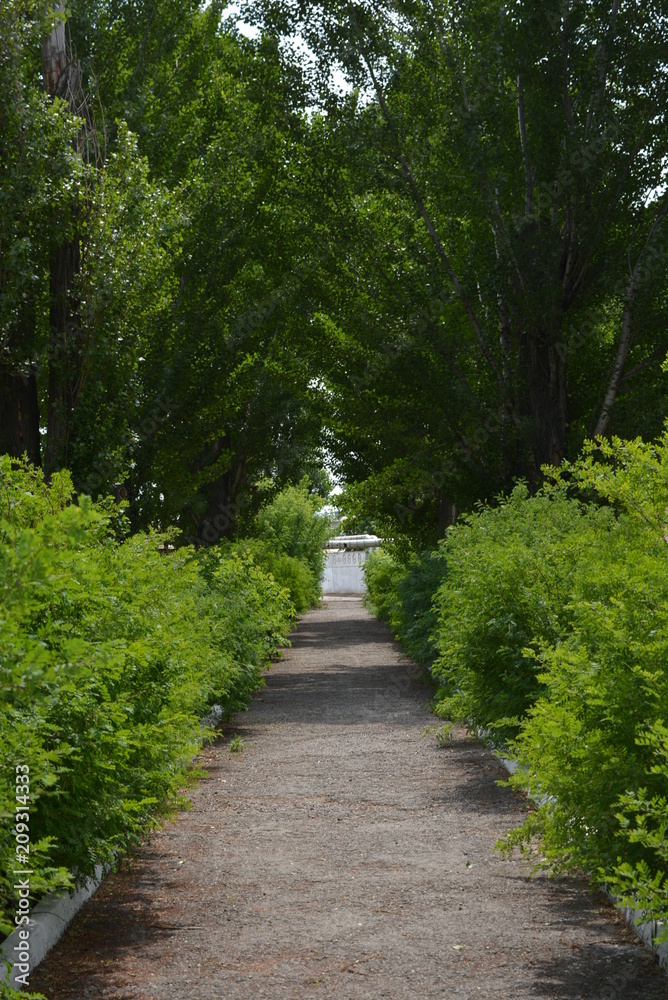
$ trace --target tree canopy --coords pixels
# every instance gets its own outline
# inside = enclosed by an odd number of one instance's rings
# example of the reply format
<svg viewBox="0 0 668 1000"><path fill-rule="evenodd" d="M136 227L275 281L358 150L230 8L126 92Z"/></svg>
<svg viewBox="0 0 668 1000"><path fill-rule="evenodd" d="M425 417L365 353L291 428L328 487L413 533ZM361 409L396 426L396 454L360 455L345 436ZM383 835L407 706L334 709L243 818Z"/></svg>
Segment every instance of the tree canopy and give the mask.
<svg viewBox="0 0 668 1000"><path fill-rule="evenodd" d="M574 457L591 434L656 435L667 415L663 362L668 351L666 234L668 149L666 102L668 11L662 2L470 3L410 0L312 3L247 0L241 14L259 30L253 39L238 32L223 3L76 2L70 7L3 0L0 125L0 325L0 450L43 464L46 474L68 467L78 488L95 496L126 490L133 524L174 524L204 545L233 534L261 505L261 482L321 482L324 464L345 483L348 514L416 544L436 538L456 513L523 478L538 486L543 465Z"/></svg>

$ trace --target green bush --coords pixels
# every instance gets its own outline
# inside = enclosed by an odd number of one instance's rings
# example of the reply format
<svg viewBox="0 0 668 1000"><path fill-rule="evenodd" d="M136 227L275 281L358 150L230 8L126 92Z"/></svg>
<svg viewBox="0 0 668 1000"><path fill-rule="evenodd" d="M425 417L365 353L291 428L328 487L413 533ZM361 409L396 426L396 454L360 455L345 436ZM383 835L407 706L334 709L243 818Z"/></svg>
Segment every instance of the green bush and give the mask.
<svg viewBox="0 0 668 1000"><path fill-rule="evenodd" d="M364 574L367 587L365 602L375 615L387 623L395 636L398 636L401 620L402 609L398 597L398 585L406 573L406 568L382 547L370 552L364 565Z"/></svg>
<svg viewBox="0 0 668 1000"><path fill-rule="evenodd" d="M598 540L615 526L612 511L582 504L566 495L565 489L554 487L531 498L524 485L518 485L509 497L494 507L482 507L448 531L443 547L450 572L437 597L439 616L435 637L439 652L433 671L441 687L438 695L439 714L493 731L498 742L516 735L521 720L542 691L536 652L544 645L555 642L569 628L572 614L569 602L578 563L588 550L597 550Z"/></svg>
<svg viewBox="0 0 668 1000"><path fill-rule="evenodd" d="M1 930L10 932L13 921L15 766L27 764L30 770L31 889L35 895L73 881L69 873L74 868L80 880L128 849L178 803L194 755L206 737L199 719L214 701L228 714L245 706L252 691L261 683L263 663L286 640L294 612L289 596L248 556L180 548L168 556L158 553L159 535L141 534L122 540L123 522L113 502L94 505L87 497L71 504L71 483L66 473L56 474L48 487L39 472L0 458L0 700L0 884Z"/></svg>
<svg viewBox="0 0 668 1000"><path fill-rule="evenodd" d="M304 480L297 486L287 486L270 501L258 514L258 537L272 546L275 551L303 561L308 565L316 582L318 596L325 562L324 546L330 534L331 522L322 512L324 502L321 497L309 492L308 481Z"/></svg>
<svg viewBox="0 0 668 1000"><path fill-rule="evenodd" d="M302 614L316 603L320 595L319 583L310 566L305 560L289 555L283 551L277 551L273 545L260 539L246 539L229 545L229 550L252 560L266 573L272 577L279 586L287 591L297 613Z"/></svg>
<svg viewBox="0 0 668 1000"><path fill-rule="evenodd" d="M648 918L668 921L668 729L668 547L664 538L668 489L668 435L652 446L638 441L588 446L582 460L567 468L557 479L568 478L573 487L597 496L616 511L612 531L598 533L595 547L585 544L574 554L577 566L569 596L569 627L552 643L543 645L535 656L544 692L528 712L513 748L521 766L511 783L536 795L542 803L521 828L504 840L506 849L518 845L528 850L536 834L541 838L545 865L555 870L584 868L612 887L628 904L645 910Z"/></svg>
<svg viewBox="0 0 668 1000"><path fill-rule="evenodd" d="M437 654L437 648L432 637L437 622L437 613L434 607L434 598L446 575L448 563L441 549L434 552L427 550L419 554L411 554L404 564L382 548L370 554L364 566L367 589L366 602L378 617L387 622L396 638L402 643L412 659L423 666L431 667Z"/></svg>
<svg viewBox="0 0 668 1000"><path fill-rule="evenodd" d="M665 770L654 770L660 759L656 741L648 737L659 732L668 707L668 582L666 558L656 559L620 530L618 538L602 539L597 564L579 565L580 576L571 599L571 630L555 645L544 646L535 657L545 692L529 710L511 752L521 762L521 772L512 782L537 796L542 805L508 841L530 847L533 836L540 835L546 864L555 869L585 869L611 878L618 863L629 865L652 862L653 850L627 836L628 824L619 822L618 813L631 809L634 801L666 794ZM654 876L661 868L657 854L652 865Z"/></svg>
<svg viewBox="0 0 668 1000"><path fill-rule="evenodd" d="M623 794L619 800L619 811L615 814L621 825L621 833L630 845L642 848L641 856L633 861L625 860L615 866L611 875L608 870L601 873L613 891L619 895L621 905L641 910L668 926L668 794L668 727L656 721L636 743L648 750L646 769L652 775L654 785L659 787L658 794L644 786ZM665 940L668 936L665 930L659 937Z"/></svg>

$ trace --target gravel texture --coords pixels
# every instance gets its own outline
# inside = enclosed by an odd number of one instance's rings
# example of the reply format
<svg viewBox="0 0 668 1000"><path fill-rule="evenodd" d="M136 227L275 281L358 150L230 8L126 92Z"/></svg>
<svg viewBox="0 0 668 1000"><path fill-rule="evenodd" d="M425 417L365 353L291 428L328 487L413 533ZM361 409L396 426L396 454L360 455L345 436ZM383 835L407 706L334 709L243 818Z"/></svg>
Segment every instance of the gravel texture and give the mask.
<svg viewBox="0 0 668 1000"><path fill-rule="evenodd" d="M493 848L498 838L525 815L526 800L496 783L506 774L492 755L461 732L443 749L423 730L435 721L428 708L430 692L380 623L371 618L357 598L328 598L324 605L301 619L292 647L267 675L267 686L200 759L209 774L191 793L193 808L152 838L126 871L115 872L83 908L58 945L30 979L51 1000L250 1000L260 997L341 1000L392 998L530 998L668 1000L668 979L601 894L590 894L584 880L529 878L522 860L502 860ZM238 733L246 745L238 755L229 752L228 739Z"/></svg>

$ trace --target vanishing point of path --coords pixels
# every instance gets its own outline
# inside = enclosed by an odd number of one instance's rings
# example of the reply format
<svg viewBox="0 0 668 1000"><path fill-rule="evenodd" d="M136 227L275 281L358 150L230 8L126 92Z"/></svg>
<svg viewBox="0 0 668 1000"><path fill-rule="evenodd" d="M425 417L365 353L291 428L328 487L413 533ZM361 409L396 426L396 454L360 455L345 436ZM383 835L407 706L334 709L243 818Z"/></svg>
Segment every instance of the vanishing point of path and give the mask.
<svg viewBox="0 0 668 1000"><path fill-rule="evenodd" d="M496 840L526 812L521 797L495 783L505 775L491 754L462 735L442 750L422 731L435 720L428 710L429 693L382 625L369 616L358 599L334 598L301 620L292 648L267 676L267 686L227 732L241 734L247 748L232 756L223 740L208 748L202 758L209 775L192 793L193 808L152 839L128 872L114 873L80 912L62 940L30 980L52 1000L250 1000L261 997L300 1000L527 998L668 1000L668 980L603 899L577 880L529 878L521 860L502 860L493 850Z"/></svg>

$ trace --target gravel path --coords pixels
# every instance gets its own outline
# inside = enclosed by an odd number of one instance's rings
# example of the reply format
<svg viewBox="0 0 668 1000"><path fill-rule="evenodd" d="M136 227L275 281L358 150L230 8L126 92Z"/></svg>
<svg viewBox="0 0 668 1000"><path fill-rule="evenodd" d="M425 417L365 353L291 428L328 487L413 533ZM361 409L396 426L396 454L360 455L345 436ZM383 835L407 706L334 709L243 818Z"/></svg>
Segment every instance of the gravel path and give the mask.
<svg viewBox="0 0 668 1000"><path fill-rule="evenodd" d="M523 799L495 782L505 774L491 754L461 734L444 750L422 732L434 719L427 708L430 695L383 626L369 616L358 599L334 598L302 619L292 647L267 676L267 687L225 733L242 735L246 750L233 756L222 739L202 755L209 776L192 792L193 808L153 838L127 872L114 873L82 910L60 943L30 980L52 1000L254 1000L258 997L341 1000L392 998L530 998L668 1000L668 980L602 897L589 894L585 883L571 879L528 878L521 860L502 860L493 850L495 842L526 811Z"/></svg>

